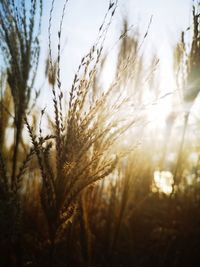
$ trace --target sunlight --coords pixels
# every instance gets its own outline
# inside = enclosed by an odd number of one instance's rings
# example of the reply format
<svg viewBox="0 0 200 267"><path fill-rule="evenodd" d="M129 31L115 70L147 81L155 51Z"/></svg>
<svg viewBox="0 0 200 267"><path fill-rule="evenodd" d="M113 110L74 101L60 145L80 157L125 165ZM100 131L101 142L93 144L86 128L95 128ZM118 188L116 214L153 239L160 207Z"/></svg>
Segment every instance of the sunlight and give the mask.
<svg viewBox="0 0 200 267"><path fill-rule="evenodd" d="M160 51L159 56L160 62L157 68L159 72L158 78L159 80L159 93L157 97L156 98L152 96L154 92L146 92L145 97L147 99L153 99L152 105L149 109L148 112L148 116L151 122L162 129L165 124L165 121L171 110L172 102L173 101L175 96L176 84L173 73L173 67L171 53L172 51L167 46L163 46L164 49Z"/></svg>
<svg viewBox="0 0 200 267"><path fill-rule="evenodd" d="M147 111L148 118L150 121L152 125L152 127L156 127L159 126L159 128L163 128L165 124L165 121L167 117L170 112L171 108L171 100L170 102L168 98L167 100L167 95L166 98L162 99L160 99L155 103L153 103L149 109Z"/></svg>
<svg viewBox="0 0 200 267"><path fill-rule="evenodd" d="M35 0L1 0L0 5L0 207L0 266L64 267L137 266L147 267L152 266L172 267L179 266L200 266L200 226L200 104L200 0L165 1L153 0L101 0L51 1Z"/></svg>
<svg viewBox="0 0 200 267"><path fill-rule="evenodd" d="M174 182L173 176L171 172L167 171L155 171L154 173L154 177L155 187L152 188L153 193L158 191L166 194L169 195L172 193L172 186Z"/></svg>

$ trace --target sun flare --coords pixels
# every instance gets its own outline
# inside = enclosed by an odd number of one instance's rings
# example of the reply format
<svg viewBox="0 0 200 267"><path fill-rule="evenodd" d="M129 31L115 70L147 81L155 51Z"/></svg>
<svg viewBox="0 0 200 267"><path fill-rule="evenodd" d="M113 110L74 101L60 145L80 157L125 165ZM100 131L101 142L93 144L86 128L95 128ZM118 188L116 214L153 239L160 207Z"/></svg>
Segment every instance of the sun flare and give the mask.
<svg viewBox="0 0 200 267"><path fill-rule="evenodd" d="M153 188L152 187L153 192L154 192L158 191L167 194L165 195L169 195L171 194L173 189L172 187L174 182L173 175L171 172L167 171L155 171L154 174L154 182L155 184Z"/></svg>

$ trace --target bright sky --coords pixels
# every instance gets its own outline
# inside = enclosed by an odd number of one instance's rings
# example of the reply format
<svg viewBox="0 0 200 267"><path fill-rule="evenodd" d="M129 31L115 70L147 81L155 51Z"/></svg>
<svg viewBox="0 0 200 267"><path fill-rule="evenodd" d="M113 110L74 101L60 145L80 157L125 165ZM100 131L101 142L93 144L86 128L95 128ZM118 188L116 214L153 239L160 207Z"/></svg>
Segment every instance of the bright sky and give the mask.
<svg viewBox="0 0 200 267"><path fill-rule="evenodd" d="M146 41L147 51L155 50L160 58L164 67L163 76L163 81L170 79L169 75L169 70L171 62L171 49L178 40L181 31L186 29L190 25L191 19L191 12L192 0L119 0L119 5L112 24L107 40L107 48L112 47L120 33L123 19L126 15L131 25L132 23L136 29L138 27L143 36L145 33L151 16L153 16L153 21ZM83 55L87 53L95 40L97 33L109 4L109 0L69 0L67 6L63 27L62 44L63 48L62 61L62 76L63 84L67 89L71 84L74 73ZM48 53L48 24L51 1L44 1L43 27L41 39L42 48L41 63L43 64ZM52 49L55 55L57 47L57 33L62 12L64 0L55 1L55 6L53 16L53 28ZM46 106L49 100L50 94L44 91L45 97L42 97L41 106ZM41 81L42 74L39 74L38 81Z"/></svg>

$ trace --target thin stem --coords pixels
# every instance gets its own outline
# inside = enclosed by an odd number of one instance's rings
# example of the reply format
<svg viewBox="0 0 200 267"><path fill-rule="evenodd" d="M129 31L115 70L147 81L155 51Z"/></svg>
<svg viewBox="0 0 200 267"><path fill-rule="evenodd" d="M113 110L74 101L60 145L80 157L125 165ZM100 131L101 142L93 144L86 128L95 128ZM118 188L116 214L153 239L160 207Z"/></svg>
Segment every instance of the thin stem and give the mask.
<svg viewBox="0 0 200 267"><path fill-rule="evenodd" d="M174 178L173 191L174 193L174 187L178 182L177 175L180 168L180 164L181 164L183 148L184 146L185 136L188 124L188 120L190 112L186 112L184 118L184 124L181 140L179 149L178 154L176 166L175 165Z"/></svg>

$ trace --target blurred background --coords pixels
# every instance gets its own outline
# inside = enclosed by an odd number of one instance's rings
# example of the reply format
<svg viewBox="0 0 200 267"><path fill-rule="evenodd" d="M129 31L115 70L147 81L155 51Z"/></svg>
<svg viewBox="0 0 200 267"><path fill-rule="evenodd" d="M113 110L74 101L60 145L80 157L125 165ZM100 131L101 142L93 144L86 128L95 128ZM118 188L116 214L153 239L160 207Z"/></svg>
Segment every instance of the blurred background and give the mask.
<svg viewBox="0 0 200 267"><path fill-rule="evenodd" d="M0 223L1 232L0 245L0 266L51 266L88 267L113 266L118 267L173 266L200 266L200 104L200 1L183 0L169 1L153 0L126 0L112 1L104 0L50 1L34 0L20 1L0 1L0 47L1 51L0 108Z"/></svg>

